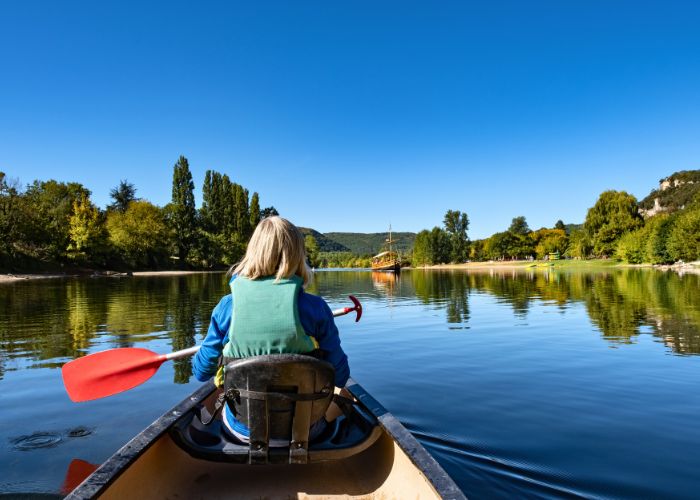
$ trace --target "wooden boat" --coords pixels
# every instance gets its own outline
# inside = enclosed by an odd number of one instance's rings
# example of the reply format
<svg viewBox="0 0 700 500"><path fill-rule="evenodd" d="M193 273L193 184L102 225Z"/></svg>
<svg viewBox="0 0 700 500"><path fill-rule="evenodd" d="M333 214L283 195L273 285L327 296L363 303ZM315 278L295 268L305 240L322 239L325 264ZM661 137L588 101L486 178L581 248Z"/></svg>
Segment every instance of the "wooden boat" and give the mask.
<svg viewBox="0 0 700 500"><path fill-rule="evenodd" d="M401 267L401 261L398 254L392 250L392 245L394 242L392 238L391 226L389 226L389 236L386 241L388 244L388 250L380 253L372 257L371 265L372 271L388 271L399 272Z"/></svg>
<svg viewBox="0 0 700 500"><path fill-rule="evenodd" d="M390 251L385 251L373 256L371 265L372 271L387 271L400 272L400 261L396 252Z"/></svg>
<svg viewBox="0 0 700 500"><path fill-rule="evenodd" d="M263 465L231 462L225 457L202 459L202 454L183 445L182 435L201 407L212 408L220 392L210 381L159 418L119 450L78 486L67 498L71 499L86 498L124 499L207 498L357 498L368 499L433 498L464 499L464 494L435 460L409 432L360 385L351 380L346 385L356 400L352 407L355 414L371 424L366 433L366 438L352 445L347 456L337 459L325 459L323 450L314 455L310 446L307 464L271 463ZM268 448L281 451L278 457L292 457L294 451L289 448ZM338 418L351 421L352 412Z"/></svg>

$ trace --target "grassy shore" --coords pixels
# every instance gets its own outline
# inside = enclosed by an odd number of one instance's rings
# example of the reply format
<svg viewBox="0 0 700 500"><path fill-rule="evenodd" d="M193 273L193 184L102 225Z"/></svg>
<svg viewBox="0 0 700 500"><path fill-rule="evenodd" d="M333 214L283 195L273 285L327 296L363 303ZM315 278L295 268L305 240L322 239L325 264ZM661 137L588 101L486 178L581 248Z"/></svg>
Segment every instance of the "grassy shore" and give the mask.
<svg viewBox="0 0 700 500"><path fill-rule="evenodd" d="M513 261L498 261L472 262L461 264L445 264L419 267L415 269L435 269L485 270L534 270L545 269L594 271L595 270L615 268L645 268L663 270L670 270L682 273L689 273L700 274L700 261L667 265L639 264L628 264L612 259L591 259L589 260L570 260L536 261L519 260Z"/></svg>

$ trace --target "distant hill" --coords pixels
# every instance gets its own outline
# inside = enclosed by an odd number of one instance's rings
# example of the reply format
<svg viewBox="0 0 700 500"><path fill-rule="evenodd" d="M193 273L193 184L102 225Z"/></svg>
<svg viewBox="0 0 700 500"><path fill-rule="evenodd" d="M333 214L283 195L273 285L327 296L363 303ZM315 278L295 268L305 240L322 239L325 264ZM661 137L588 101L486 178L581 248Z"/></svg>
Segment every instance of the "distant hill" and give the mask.
<svg viewBox="0 0 700 500"><path fill-rule="evenodd" d="M313 229L309 228L300 227L301 232L305 235L311 234L315 238L319 248L319 251L324 252L348 252L352 250L340 243Z"/></svg>
<svg viewBox="0 0 700 500"><path fill-rule="evenodd" d="M380 252L386 245L385 241L388 237L388 233L353 233L331 232L324 235L324 236L347 248L352 252L360 255L367 254L375 254ZM395 243L391 246L402 253L408 252L412 250L416 235L416 233L408 232L395 232L391 234Z"/></svg>
<svg viewBox="0 0 700 500"><path fill-rule="evenodd" d="M639 202L640 212L644 217L650 217L660 212L671 212L683 208L692 201L694 197L700 193L700 170L690 170L677 172L666 178L660 180L658 189L652 190L650 194Z"/></svg>

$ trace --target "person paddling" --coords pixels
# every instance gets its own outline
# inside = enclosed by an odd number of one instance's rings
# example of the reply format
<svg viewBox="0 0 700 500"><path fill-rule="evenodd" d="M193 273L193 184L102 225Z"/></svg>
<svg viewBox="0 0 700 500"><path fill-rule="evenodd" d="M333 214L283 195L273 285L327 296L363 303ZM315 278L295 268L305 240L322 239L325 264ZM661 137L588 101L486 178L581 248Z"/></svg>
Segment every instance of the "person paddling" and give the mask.
<svg viewBox="0 0 700 500"><path fill-rule="evenodd" d="M193 373L198 380L203 382L214 376L216 385L222 387L224 378L220 358L241 358L260 355L292 353L321 354L324 360L332 364L335 370L335 385L343 389L349 377L348 359L341 346L339 335L331 309L322 298L308 293L304 289L311 280L311 271L307 263L303 236L297 227L282 217L274 216L263 219L255 229L243 259L229 270L231 293L222 298L213 311L207 334L193 361ZM248 441L249 432L245 425L237 420L226 405L223 416L224 427L234 436L244 442ZM333 420L340 412L332 406L324 418L312 425L308 438L312 439L322 431L327 420Z"/></svg>

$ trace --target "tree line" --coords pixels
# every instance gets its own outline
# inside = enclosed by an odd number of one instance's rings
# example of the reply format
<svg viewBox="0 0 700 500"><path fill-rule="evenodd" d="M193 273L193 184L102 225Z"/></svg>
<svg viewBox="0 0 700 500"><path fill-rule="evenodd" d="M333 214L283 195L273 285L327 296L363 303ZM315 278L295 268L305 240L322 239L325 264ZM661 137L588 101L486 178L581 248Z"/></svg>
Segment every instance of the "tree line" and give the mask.
<svg viewBox="0 0 700 500"><path fill-rule="evenodd" d="M443 226L421 231L416 237L412 260L413 265L430 265L448 263L461 263L467 261L538 259L557 257L582 259L599 258L615 258L630 263L670 264L679 261L691 261L700 260L700 193L696 194L689 204L673 212L663 212L644 219L640 213L638 202L634 196L624 191L609 190L602 193L593 207L588 210L584 223L580 226L566 225L559 219L552 228L530 229L524 216L514 217L508 229L481 240L470 241L467 235L469 221L467 215L450 209L445 215Z"/></svg>
<svg viewBox="0 0 700 500"><path fill-rule="evenodd" d="M261 218L278 214L274 207L261 209L258 193L250 194L246 188L232 181L227 175L211 170L206 171L202 189L202 204L198 210L195 205L194 184L187 159L181 155L173 168L171 201L163 208L136 196L137 188L124 179L109 194L113 202L103 211L91 201L91 192L80 183L36 180L24 187L0 171L0 269L5 271L52 270L59 268L102 268L125 269L215 268L235 263L242 256L251 233Z"/></svg>

